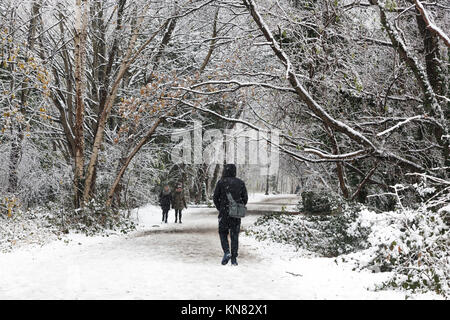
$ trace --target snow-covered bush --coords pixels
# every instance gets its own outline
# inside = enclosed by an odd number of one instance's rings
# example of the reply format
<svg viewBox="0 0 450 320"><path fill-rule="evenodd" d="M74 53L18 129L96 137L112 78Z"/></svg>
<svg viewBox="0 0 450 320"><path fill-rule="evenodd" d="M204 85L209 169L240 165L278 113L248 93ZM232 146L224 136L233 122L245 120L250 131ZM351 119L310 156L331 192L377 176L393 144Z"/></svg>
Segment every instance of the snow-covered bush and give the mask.
<svg viewBox="0 0 450 320"><path fill-rule="evenodd" d="M300 194L302 198L298 205L299 211L311 214L330 214L341 213L344 206L345 208L345 202L339 196L332 194L328 191L323 190L315 191L309 190L311 191L305 191Z"/></svg>
<svg viewBox="0 0 450 320"><path fill-rule="evenodd" d="M380 287L385 287L410 289L414 291L424 291L431 290L448 297L450 288L450 260L448 251L449 245L449 229L443 219L449 213L442 209L436 212L428 210L424 206L418 209L401 209L393 212L375 213L364 209L360 214L361 226L371 230L367 240L371 246L367 249L342 258L342 260L353 259L358 269L368 268L374 272L393 272L392 278Z"/></svg>
<svg viewBox="0 0 450 320"><path fill-rule="evenodd" d="M382 222L372 223L372 232L368 239L373 249L369 259L365 258L359 263L360 267L379 268L380 271L390 271L394 274L391 280L385 283L383 287L400 287L417 291L432 290L447 297L450 295L450 258L448 250L450 243L449 231L450 205L450 186L449 182L439 178L422 175L421 181L408 187L400 186L394 186L399 208L394 212L383 213ZM402 199L397 190L407 188L411 189L418 193L423 202L416 208L408 208L402 204Z"/></svg>
<svg viewBox="0 0 450 320"><path fill-rule="evenodd" d="M19 209L13 212L8 216L0 215L0 252L7 252L19 247L32 244L39 245L43 245L48 242L59 238L62 234L61 229L49 222L49 211L43 208L36 208L25 212L24 212Z"/></svg>
<svg viewBox="0 0 450 320"><path fill-rule="evenodd" d="M423 184L412 185L422 197L429 194L418 207L410 208L403 205L398 191L405 188L399 185L395 186L393 195L398 199L397 210L378 213L361 206L352 208L347 207L343 213L338 215L318 215L308 216L283 214L263 216L256 221L255 225L248 229L247 233L259 240L269 240L293 245L327 257L338 256L336 262L353 263L356 269L368 269L374 272L392 272L392 277L378 288L400 288L417 292L433 291L446 297L450 296L450 257L449 253L450 237L449 231L450 205L449 187L442 187L434 189Z"/></svg>
<svg viewBox="0 0 450 320"><path fill-rule="evenodd" d="M309 216L285 214L278 214L262 216L256 222L254 226L250 227L247 231L248 235L253 235L256 239L261 240L269 239L276 242L284 243L293 245L299 248L305 249L323 256L332 257L362 249L367 248L367 243L366 239L369 233L369 229L365 227L361 226L358 216L354 211L346 211L345 213L336 215L313 215Z"/></svg>
<svg viewBox="0 0 450 320"><path fill-rule="evenodd" d="M15 208L0 214L0 252L5 252L21 246L25 244L33 244L42 245L53 240L60 239L66 233L72 232L85 234L89 236L96 235L107 235L111 233L127 233L136 229L135 223L127 217L125 212L112 209L107 209L96 201L92 200L84 210L63 209L56 203L49 203L45 206L41 206L26 210Z"/></svg>
<svg viewBox="0 0 450 320"><path fill-rule="evenodd" d="M107 232L113 232L117 231L123 233L127 233L135 229L135 225L134 222L127 218L124 212L113 208L106 208L103 201L100 202L93 199L83 209L57 210L53 211L53 214L48 216L49 220L53 225L57 225L65 233L71 232L82 233L89 235L101 234Z"/></svg>

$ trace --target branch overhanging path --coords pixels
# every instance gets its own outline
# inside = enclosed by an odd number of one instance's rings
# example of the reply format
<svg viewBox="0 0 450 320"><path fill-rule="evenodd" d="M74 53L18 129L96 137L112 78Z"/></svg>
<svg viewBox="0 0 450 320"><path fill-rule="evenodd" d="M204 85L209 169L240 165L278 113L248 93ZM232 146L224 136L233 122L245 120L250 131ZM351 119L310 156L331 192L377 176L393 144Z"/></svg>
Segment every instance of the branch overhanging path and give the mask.
<svg viewBox="0 0 450 320"><path fill-rule="evenodd" d="M276 41L272 33L257 10L253 1L249 0L243 0L244 4L247 8L254 21L269 43L275 54L286 67L286 76L292 86L302 101L305 102L309 109L325 123L334 129L346 135L353 140L364 146L376 151L377 149L375 145L370 140L360 133L341 121L335 119L331 116L318 104L301 84L296 75L292 64L288 56Z"/></svg>
<svg viewBox="0 0 450 320"><path fill-rule="evenodd" d="M376 158L384 158L399 161L417 171L427 171L423 167L411 161L379 147L362 133L354 129L347 124L339 120L332 117L309 93L303 86L299 80L295 72L289 57L279 45L268 27L259 13L253 1L243 0L245 6L275 54L286 68L286 77L292 88L278 87L267 84L255 83L243 83L235 80L225 81L209 81L194 85L189 88L179 87L175 89L181 89L196 94L205 95L213 95L219 92L234 91L241 87L251 86L255 85L272 89L295 93L307 106L311 112L327 126L344 135L365 148L342 155L338 154L332 155L310 148L302 150L313 154L329 161L339 161L357 156L373 154ZM204 92L195 89L206 84L235 84L237 88L222 90L215 92ZM208 109L196 107L189 103L183 101L183 103L192 107L197 110L209 113L228 121L241 123L255 130L255 126L246 121L239 119L230 119ZM280 150L301 161L308 161L308 159L280 147ZM402 124L394 126L393 130ZM386 134L384 131L381 135ZM285 136L288 140L290 137ZM262 130L258 127L258 131Z"/></svg>

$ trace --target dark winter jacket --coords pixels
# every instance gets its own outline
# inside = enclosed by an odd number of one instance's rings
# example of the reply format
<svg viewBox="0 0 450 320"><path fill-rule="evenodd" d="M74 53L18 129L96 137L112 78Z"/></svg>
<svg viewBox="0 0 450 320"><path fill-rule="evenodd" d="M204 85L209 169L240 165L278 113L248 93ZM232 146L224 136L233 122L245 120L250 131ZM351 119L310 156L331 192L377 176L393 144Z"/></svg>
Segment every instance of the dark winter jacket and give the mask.
<svg viewBox="0 0 450 320"><path fill-rule="evenodd" d="M172 199L172 195L170 190L167 191L167 192L163 189L160 194L159 197L159 203L162 209L166 209L169 210L173 200Z"/></svg>
<svg viewBox="0 0 450 320"><path fill-rule="evenodd" d="M176 210L182 210L187 207L183 191L177 192L179 191L175 191L173 194L172 208Z"/></svg>
<svg viewBox="0 0 450 320"><path fill-rule="evenodd" d="M222 178L218 182L215 189L213 198L215 206L219 212L219 217L228 216L228 209L229 205L226 193L229 192L235 201L239 203L247 204L248 196L245 184L242 180L236 177L236 166L233 164L226 164L224 170Z"/></svg>

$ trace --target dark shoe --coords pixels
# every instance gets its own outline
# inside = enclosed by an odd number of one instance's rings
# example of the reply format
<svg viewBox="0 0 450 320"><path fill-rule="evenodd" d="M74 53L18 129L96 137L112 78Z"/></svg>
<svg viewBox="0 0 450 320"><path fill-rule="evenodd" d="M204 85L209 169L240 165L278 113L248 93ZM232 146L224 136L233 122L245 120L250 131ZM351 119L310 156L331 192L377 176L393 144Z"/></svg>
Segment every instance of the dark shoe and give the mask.
<svg viewBox="0 0 450 320"><path fill-rule="evenodd" d="M175 220L175 224L176 223L179 221Z"/></svg>
<svg viewBox="0 0 450 320"><path fill-rule="evenodd" d="M226 265L229 261L231 257L231 254L229 253L225 253L227 254L224 254L223 258L221 263L223 264L221 265Z"/></svg>
<svg viewBox="0 0 450 320"><path fill-rule="evenodd" d="M237 266L238 265L237 260L236 258L231 258L231 262L232 266Z"/></svg>
<svg viewBox="0 0 450 320"><path fill-rule="evenodd" d="M180 219L179 223L181 224L182 223Z"/></svg>

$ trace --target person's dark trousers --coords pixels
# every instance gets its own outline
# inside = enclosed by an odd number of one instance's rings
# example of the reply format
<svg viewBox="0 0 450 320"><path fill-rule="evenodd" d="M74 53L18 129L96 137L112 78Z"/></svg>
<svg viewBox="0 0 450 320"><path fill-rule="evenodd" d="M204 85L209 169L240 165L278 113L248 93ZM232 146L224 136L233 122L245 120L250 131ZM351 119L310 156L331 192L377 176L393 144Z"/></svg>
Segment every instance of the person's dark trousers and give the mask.
<svg viewBox="0 0 450 320"><path fill-rule="evenodd" d="M237 258L238 254L238 241L240 229L241 219L237 218L234 218L226 216L221 216L223 217L219 217L219 234L222 248L225 254L230 252L230 247L228 239L228 234L230 234L231 244L231 258Z"/></svg>
<svg viewBox="0 0 450 320"><path fill-rule="evenodd" d="M162 211L163 209L162 216L162 221L167 223L168 213L169 209L167 209L163 208Z"/></svg>
<svg viewBox="0 0 450 320"><path fill-rule="evenodd" d="M181 224L182 210L175 209L175 222L179 221Z"/></svg>

